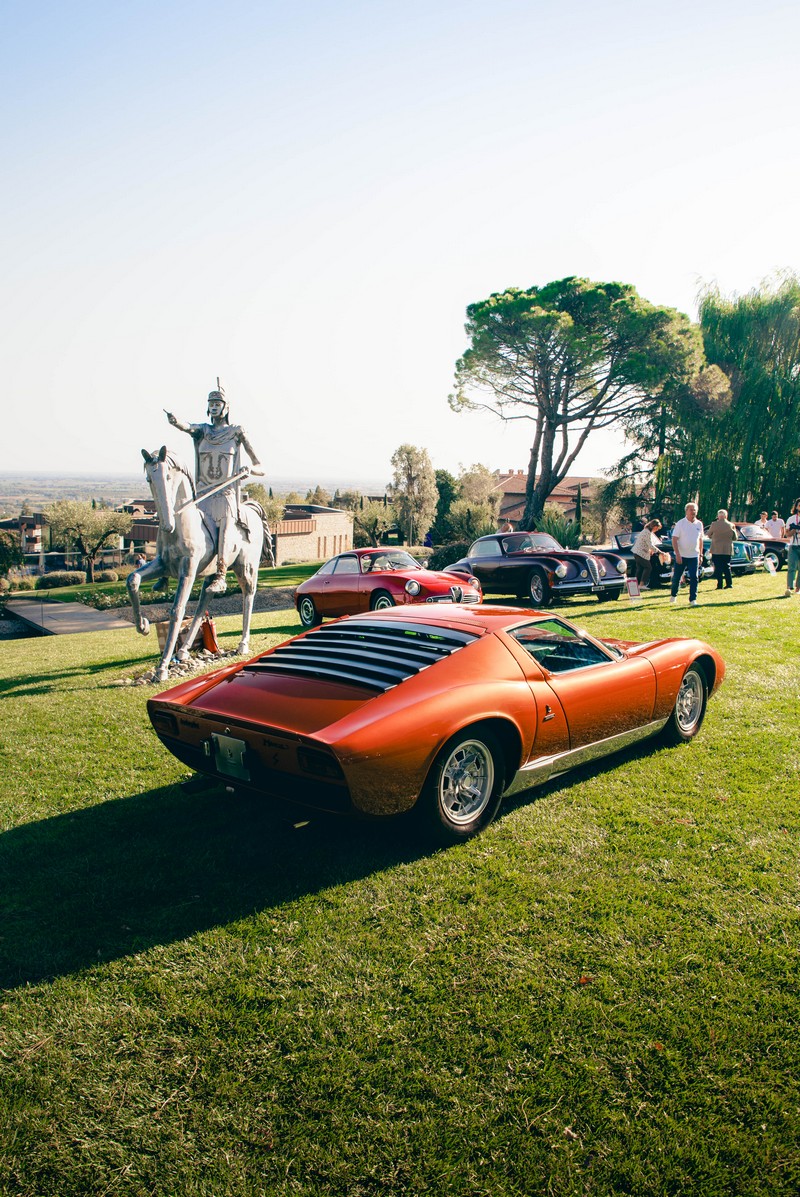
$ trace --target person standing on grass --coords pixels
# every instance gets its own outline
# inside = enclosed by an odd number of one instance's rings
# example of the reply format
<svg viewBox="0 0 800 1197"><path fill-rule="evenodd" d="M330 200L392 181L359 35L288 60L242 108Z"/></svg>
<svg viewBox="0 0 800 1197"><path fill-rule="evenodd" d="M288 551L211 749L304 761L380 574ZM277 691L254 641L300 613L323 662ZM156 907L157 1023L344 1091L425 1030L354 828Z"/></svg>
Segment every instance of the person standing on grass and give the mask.
<svg viewBox="0 0 800 1197"><path fill-rule="evenodd" d="M783 597L792 597L796 576L800 575L800 497L793 504L792 512L786 523L785 536L789 545L787 553L787 566L788 572L786 589Z"/></svg>
<svg viewBox="0 0 800 1197"><path fill-rule="evenodd" d="M681 578L685 569L689 580L689 606L697 606L698 567L704 534L704 527L697 517L698 509L696 503L690 502L685 505L685 517L676 523L672 532L672 544L675 557L672 573L670 604L676 604Z"/></svg>
<svg viewBox="0 0 800 1197"><path fill-rule="evenodd" d="M767 528L771 536L776 539L783 539L785 535L785 523L783 519L779 517L777 510L773 510L771 517L767 522Z"/></svg>
<svg viewBox="0 0 800 1197"><path fill-rule="evenodd" d="M723 588L723 581L726 588L732 588L732 575L730 565L733 549L733 544L737 537L736 529L728 518L728 511L724 509L719 509L716 520L709 525L708 532L711 542L711 551L714 568L714 574L718 590Z"/></svg>
<svg viewBox="0 0 800 1197"><path fill-rule="evenodd" d="M635 576L641 590L649 589L653 556L658 554L660 547L656 534L662 527L661 522L657 519L651 519L637 534L632 545L635 564Z"/></svg>

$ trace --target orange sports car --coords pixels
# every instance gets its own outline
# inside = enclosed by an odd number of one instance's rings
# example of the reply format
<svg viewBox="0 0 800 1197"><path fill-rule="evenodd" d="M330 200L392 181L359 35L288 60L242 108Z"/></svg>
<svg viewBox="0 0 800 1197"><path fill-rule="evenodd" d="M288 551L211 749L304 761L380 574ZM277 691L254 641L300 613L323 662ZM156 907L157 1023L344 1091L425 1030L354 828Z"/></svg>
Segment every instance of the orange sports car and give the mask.
<svg viewBox="0 0 800 1197"><path fill-rule="evenodd" d="M216 780L322 809L374 816L392 815L412 809L440 842L458 842L482 830L497 813L503 794L523 789L645 738L658 735L672 743L691 740L702 724L708 698L721 684L726 666L715 649L697 639L664 639L642 644L594 638L559 616L504 607L446 605L385 610L346 618L306 632L245 663L232 664L166 691L148 700L149 716L162 743L187 766Z"/></svg>

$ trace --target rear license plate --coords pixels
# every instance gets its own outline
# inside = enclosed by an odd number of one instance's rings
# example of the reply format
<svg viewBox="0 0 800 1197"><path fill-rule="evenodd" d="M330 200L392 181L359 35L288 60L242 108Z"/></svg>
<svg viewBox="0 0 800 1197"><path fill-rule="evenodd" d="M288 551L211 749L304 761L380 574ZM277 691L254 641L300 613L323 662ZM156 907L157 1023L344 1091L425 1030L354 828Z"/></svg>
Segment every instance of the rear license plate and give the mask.
<svg viewBox="0 0 800 1197"><path fill-rule="evenodd" d="M214 748L214 757L217 770L223 775L250 782L250 773L245 764L245 754L248 747L244 741L226 735L214 733L212 737Z"/></svg>

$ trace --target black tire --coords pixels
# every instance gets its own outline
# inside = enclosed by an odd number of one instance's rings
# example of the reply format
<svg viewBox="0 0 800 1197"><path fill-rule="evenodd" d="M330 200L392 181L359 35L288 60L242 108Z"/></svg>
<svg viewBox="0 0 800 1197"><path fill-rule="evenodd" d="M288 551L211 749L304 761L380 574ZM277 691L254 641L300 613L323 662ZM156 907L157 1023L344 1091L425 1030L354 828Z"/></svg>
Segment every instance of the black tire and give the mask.
<svg viewBox="0 0 800 1197"><path fill-rule="evenodd" d="M705 673L699 665L693 664L687 669L683 677L674 708L662 733L663 740L670 744L678 744L687 742L694 738L702 724L707 706L708 688Z"/></svg>
<svg viewBox="0 0 800 1197"><path fill-rule="evenodd" d="M539 569L534 569L529 576L528 585L528 592L530 599L536 607L546 607L552 602L552 592L548 581L543 572Z"/></svg>
<svg viewBox="0 0 800 1197"><path fill-rule="evenodd" d="M322 618L318 613L312 597L308 595L302 595L298 601L298 614L302 625L306 628L312 628L322 623Z"/></svg>
<svg viewBox="0 0 800 1197"><path fill-rule="evenodd" d="M617 601L622 593L622 588L611 591L598 592L597 597L599 602Z"/></svg>
<svg viewBox="0 0 800 1197"><path fill-rule="evenodd" d="M764 553L764 558L770 560L775 564L776 572L780 572L784 564L784 560L777 552L770 550Z"/></svg>
<svg viewBox="0 0 800 1197"><path fill-rule="evenodd" d="M465 841L483 830L496 816L505 786L505 761L499 742L490 729L479 726L466 728L452 737L441 749L430 771L417 803L417 809L429 832L438 843L448 845Z"/></svg>
<svg viewBox="0 0 800 1197"><path fill-rule="evenodd" d="M372 595L370 601L370 610L375 611L387 609L396 606L395 601L390 593L384 590L377 590Z"/></svg>

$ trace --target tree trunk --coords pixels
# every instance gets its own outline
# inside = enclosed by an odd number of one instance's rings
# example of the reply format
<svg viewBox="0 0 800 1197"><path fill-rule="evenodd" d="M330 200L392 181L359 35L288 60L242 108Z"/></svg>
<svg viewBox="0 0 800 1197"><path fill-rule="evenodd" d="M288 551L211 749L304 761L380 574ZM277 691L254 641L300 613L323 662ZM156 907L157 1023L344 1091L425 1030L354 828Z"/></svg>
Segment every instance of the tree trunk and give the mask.
<svg viewBox="0 0 800 1197"><path fill-rule="evenodd" d="M85 555L85 564L87 576L87 581L90 583L94 583L95 579L94 573L95 563L94 558L89 555Z"/></svg>

